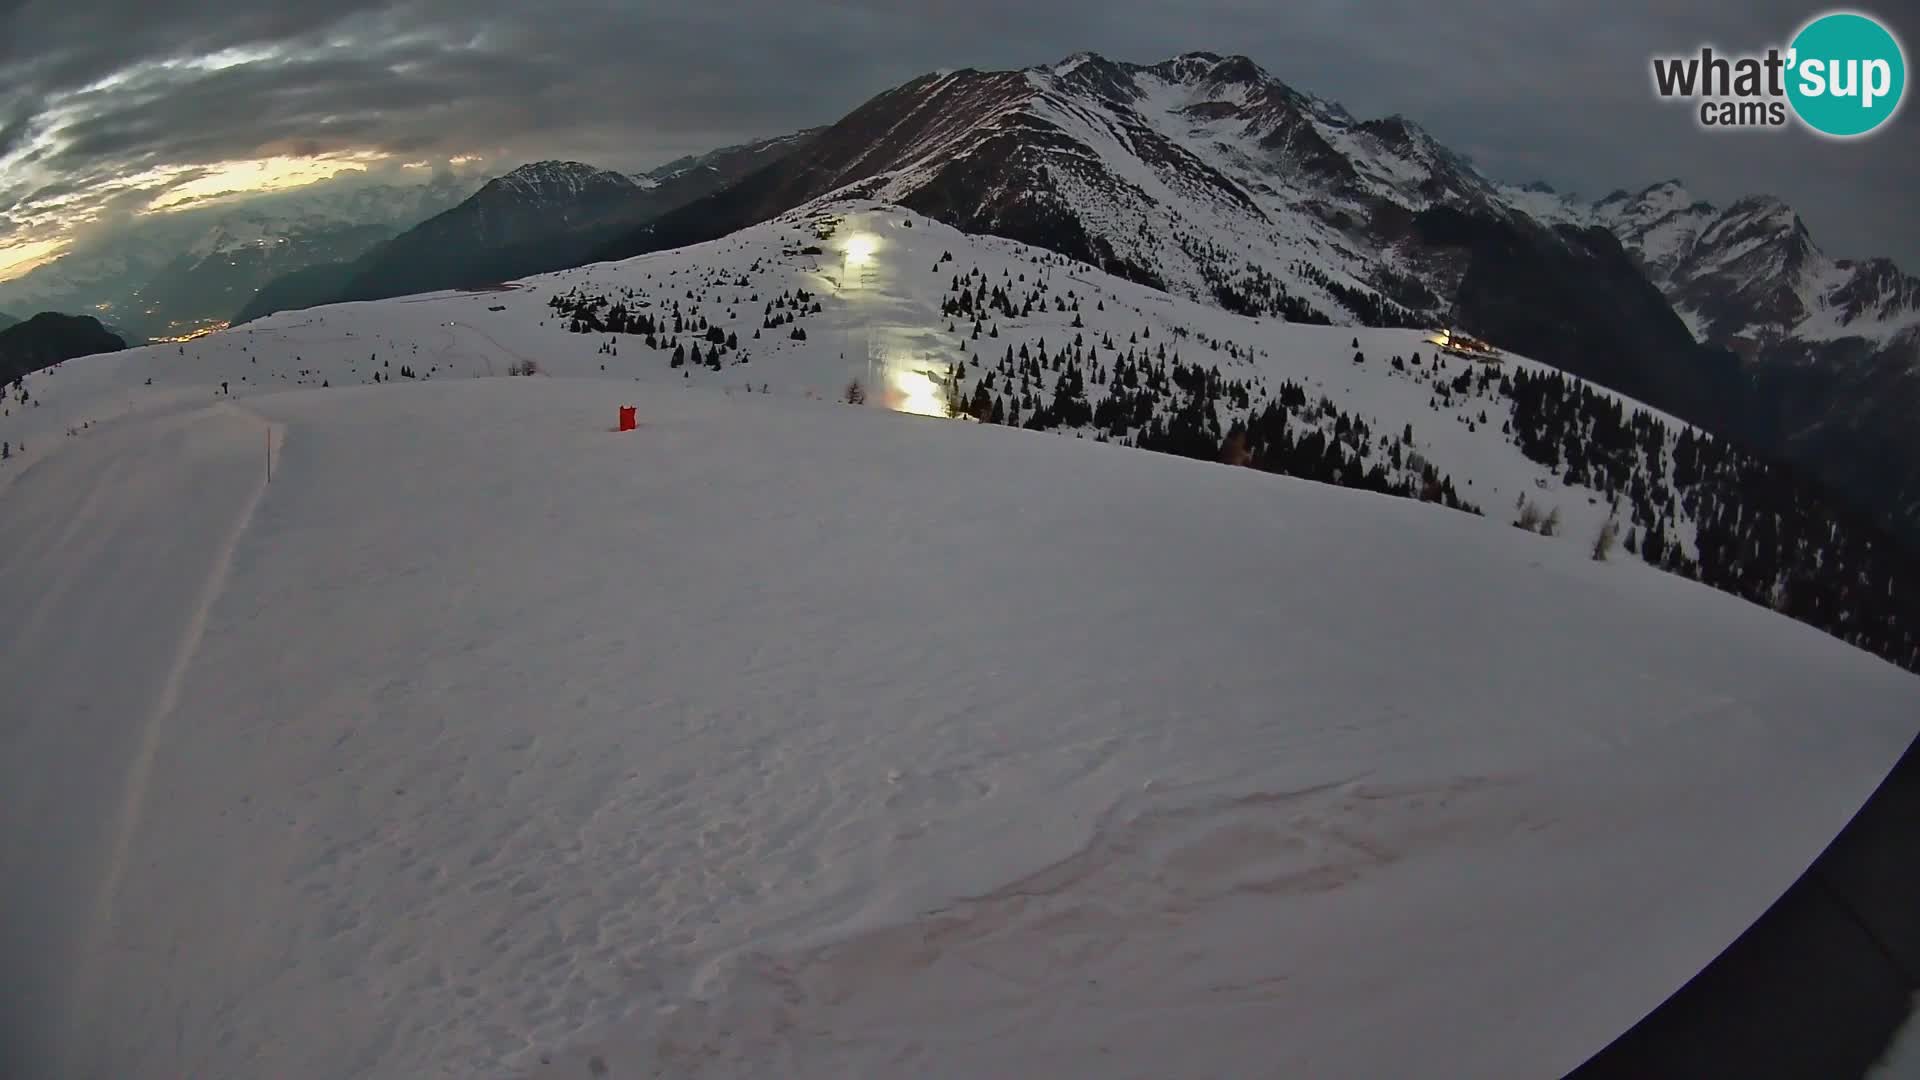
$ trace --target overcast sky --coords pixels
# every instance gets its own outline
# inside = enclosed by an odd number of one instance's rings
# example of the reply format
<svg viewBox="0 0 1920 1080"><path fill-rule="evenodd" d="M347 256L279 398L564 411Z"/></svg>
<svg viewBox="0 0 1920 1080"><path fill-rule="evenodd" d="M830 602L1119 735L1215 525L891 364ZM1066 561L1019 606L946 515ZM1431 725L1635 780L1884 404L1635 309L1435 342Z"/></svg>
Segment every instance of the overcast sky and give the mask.
<svg viewBox="0 0 1920 1080"><path fill-rule="evenodd" d="M1647 69L1652 53L1778 45L1819 8L1765 0L1687 6L1676 0L1583 5L1579 16L1511 2L1191 0L1160 5L1114 0L844 0L701 0L697 3L590 3L583 0L414 0L393 5L346 0L0 0L0 261L156 202L370 165L476 156L499 170L540 157L570 157L630 169L725 143L833 121L870 96L935 67L1026 67L1085 49L1146 63L1191 50L1247 54L1278 78L1368 116L1403 112L1502 180L1540 179L1590 196L1679 176L1699 195L1720 202L1757 190L1792 202L1823 247L1838 256L1888 254L1920 273L1920 235L1911 195L1920 188L1920 113L1909 107L1876 137L1851 143L1826 142L1798 130L1714 135L1698 130L1687 107L1653 100ZM1908 42L1920 41L1920 17L1908 1L1871 10ZM263 159L267 167L237 173L232 163Z"/></svg>

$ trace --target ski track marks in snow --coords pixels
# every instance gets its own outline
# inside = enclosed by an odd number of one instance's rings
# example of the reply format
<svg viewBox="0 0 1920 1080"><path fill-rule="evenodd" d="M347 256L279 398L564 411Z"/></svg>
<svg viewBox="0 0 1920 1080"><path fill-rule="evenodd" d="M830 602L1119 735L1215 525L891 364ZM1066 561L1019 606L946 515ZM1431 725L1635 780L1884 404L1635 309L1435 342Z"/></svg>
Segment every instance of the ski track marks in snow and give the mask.
<svg viewBox="0 0 1920 1080"><path fill-rule="evenodd" d="M19 611L23 598L37 596L0 647L0 681L12 689L0 797L10 835L0 853L6 955L24 999L5 1003L26 1028L14 1046L33 1070L66 1056L65 1073L78 1071L70 1057L88 1037L78 1022L94 983L107 975L96 966L107 928L123 913L119 888L154 753L230 556L264 488L265 424L228 405L109 423L97 437L16 476L0 529L0 609ZM161 507L181 514L187 525L158 533L142 526ZM67 785L96 785L95 796L76 806Z"/></svg>
<svg viewBox="0 0 1920 1080"><path fill-rule="evenodd" d="M112 833L111 846L88 924L90 936L78 955L82 966L76 981L76 1013L84 1017L84 1003L103 974L98 967L121 902L120 887L146 795L154 758L205 630L209 612L226 583L232 557L267 487L267 455L276 451L283 442L284 427L268 423L229 402L208 411L219 415L200 422L217 421L229 434L230 452L237 460L252 456L242 448L246 432L265 431L258 480L234 519L226 539L213 551L211 568L178 641L178 647L151 712L141 724ZM85 1037L77 1018L70 1021L69 1039L77 1042ZM237 417L242 429L233 429Z"/></svg>

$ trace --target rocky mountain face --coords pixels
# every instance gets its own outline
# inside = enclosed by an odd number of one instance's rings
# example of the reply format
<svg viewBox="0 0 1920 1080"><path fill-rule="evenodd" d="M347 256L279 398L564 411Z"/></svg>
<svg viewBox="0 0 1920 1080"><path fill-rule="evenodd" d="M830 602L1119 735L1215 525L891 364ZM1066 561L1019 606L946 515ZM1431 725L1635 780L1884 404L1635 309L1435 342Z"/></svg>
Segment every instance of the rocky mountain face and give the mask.
<svg viewBox="0 0 1920 1080"><path fill-rule="evenodd" d="M1612 229L1702 340L1731 347L1749 359L1768 359L1776 346L1795 342L1813 344L1858 338L1879 346L1912 339L1920 328L1920 281L1885 259L1834 259L1821 250L1793 208L1773 196L1749 195L1724 208L1690 197L1678 181L1669 180L1635 195L1617 191L1589 209L1592 221Z"/></svg>
<svg viewBox="0 0 1920 1080"><path fill-rule="evenodd" d="M127 347L123 340L105 330L97 319L89 316L74 316L44 311L31 318L0 329L0 387L5 387L35 372L70 359L102 352L119 351Z"/></svg>
<svg viewBox="0 0 1920 1080"><path fill-rule="evenodd" d="M180 336L224 321L269 280L316 265L357 258L372 247L469 196L475 183L449 175L416 185L314 185L315 189L260 196L233 204L147 215L77 247L66 255L15 280L0 282L0 303L15 311L90 311L139 340Z"/></svg>
<svg viewBox="0 0 1920 1080"><path fill-rule="evenodd" d="M521 263L547 271L576 258L597 226L631 223L644 217L648 187L625 175L576 162L543 161L525 165L484 185L472 197L369 252L356 267L336 299L367 300L454 287L486 284L511 278Z"/></svg>
<svg viewBox="0 0 1920 1080"><path fill-rule="evenodd" d="M999 72L960 71L928 75L880 95L822 133L806 150L724 192L624 238L605 253L629 254L723 234L834 190L898 203L968 229L1034 242L1142 282L1249 313L1325 322L1438 322L1448 305L1434 283L1451 285L1465 268L1446 252L1432 258L1410 233L1413 214L1436 205L1468 206L1518 224L1533 224L1500 202L1498 190L1414 124L1399 117L1361 123L1333 104L1287 87L1244 58L1195 53L1147 67L1083 54L1051 67Z"/></svg>
<svg viewBox="0 0 1920 1080"><path fill-rule="evenodd" d="M580 264L614 236L716 190L804 145L810 133L801 133L724 148L696 157L682 158L645 173L630 175L577 162L543 161L524 165L487 183L466 200L345 264L311 267L296 275L270 282L238 310L234 322L247 322L273 312L349 300L369 300L451 288L477 287Z"/></svg>
<svg viewBox="0 0 1920 1080"><path fill-rule="evenodd" d="M1638 270L1618 244L1530 216L1465 161L1404 117L1359 121L1335 104L1288 87L1245 58L1193 53L1147 67L1084 54L1050 67L1004 72L959 71L929 75L877 96L782 162L631 233L600 255L618 257L716 237L832 191L895 202L960 227L1038 244L1148 284L1247 314L1335 324L1437 325L1463 317L1454 304L1479 250L1434 213L1463 214L1502 245L1540 249L1610 276L1638 278Z"/></svg>

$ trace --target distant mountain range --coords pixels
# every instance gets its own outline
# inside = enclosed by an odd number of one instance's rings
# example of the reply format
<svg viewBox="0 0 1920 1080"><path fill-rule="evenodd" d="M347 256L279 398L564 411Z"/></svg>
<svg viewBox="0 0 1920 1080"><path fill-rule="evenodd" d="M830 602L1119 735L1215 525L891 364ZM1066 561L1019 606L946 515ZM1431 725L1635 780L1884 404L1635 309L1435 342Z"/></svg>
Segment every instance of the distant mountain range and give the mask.
<svg viewBox="0 0 1920 1080"><path fill-rule="evenodd" d="M1920 279L1903 272L1888 259L1836 260L1821 251L1793 209L1775 197L1752 194L1723 209L1689 194L1679 180L1666 180L1633 195L1619 190L1587 207L1568 197L1533 204L1542 219L1604 225L1613 231L1701 339L1730 347L1750 359L1759 359L1784 342L1821 343L1856 337L1884 346L1920 330Z"/></svg>
<svg viewBox="0 0 1920 1080"><path fill-rule="evenodd" d="M319 263L349 259L470 195L480 180L443 176L423 184L343 186L329 184L251 199L240 204L146 215L105 239L85 243L60 258L17 279L0 283L0 306L13 311L76 311L93 313L137 340L175 337L224 322L263 285L281 275Z"/></svg>
<svg viewBox="0 0 1920 1080"><path fill-rule="evenodd" d="M1620 190L1588 206L1559 196L1532 207L1543 218L1600 224L1612 230L1700 341L1731 351L1739 361L1716 379L1714 407L1702 411L1713 425L1779 457L1801 463L1856 503L1881 513L1910 539L1920 540L1920 430L1911 419L1920 413L1920 280L1886 259L1838 260L1824 253L1793 209L1770 195L1747 196L1723 208L1690 195L1678 180L1667 180L1633 194Z"/></svg>
<svg viewBox="0 0 1920 1080"><path fill-rule="evenodd" d="M468 199L350 260L310 267L267 283L232 319L237 324L275 312L349 300L367 300L454 288L475 287L582 264L614 237L669 210L716 191L804 145L813 133L802 132L676 160L649 172L629 175L577 162L545 161L525 165L487 183Z"/></svg>
<svg viewBox="0 0 1920 1080"><path fill-rule="evenodd" d="M99 321L89 316L73 316L50 312L44 312L29 319L0 327L0 388L57 363L83 356L126 349L126 342L104 329Z"/></svg>
<svg viewBox="0 0 1920 1080"><path fill-rule="evenodd" d="M22 320L0 311L0 329L4 329L21 321Z"/></svg>

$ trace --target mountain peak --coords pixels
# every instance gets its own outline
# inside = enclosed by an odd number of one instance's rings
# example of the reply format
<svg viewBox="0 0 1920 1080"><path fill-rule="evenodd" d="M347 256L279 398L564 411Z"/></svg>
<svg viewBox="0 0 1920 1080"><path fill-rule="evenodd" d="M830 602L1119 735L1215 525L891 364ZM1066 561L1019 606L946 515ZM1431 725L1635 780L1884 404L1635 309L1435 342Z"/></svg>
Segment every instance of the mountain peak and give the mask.
<svg viewBox="0 0 1920 1080"><path fill-rule="evenodd" d="M524 199L545 200L576 197L586 192L609 192L639 188L639 184L630 177L577 161L545 160L522 165L489 184L488 188L495 194Z"/></svg>
<svg viewBox="0 0 1920 1080"><path fill-rule="evenodd" d="M1254 83L1266 81L1268 76L1261 67L1246 56L1236 54L1217 59L1211 74L1213 81L1227 83Z"/></svg>
<svg viewBox="0 0 1920 1080"><path fill-rule="evenodd" d="M1753 193L1741 197L1733 202L1727 209L1728 214L1766 215L1789 214L1793 212L1791 208L1784 200L1772 195Z"/></svg>
<svg viewBox="0 0 1920 1080"><path fill-rule="evenodd" d="M557 178L569 177L586 179L619 175L579 161L549 159L524 164L507 173L503 179L514 179L541 183L550 182Z"/></svg>
<svg viewBox="0 0 1920 1080"><path fill-rule="evenodd" d="M1190 51L1146 68L1170 82L1214 88L1229 86L1253 86L1273 81L1259 65L1244 55L1223 55L1208 51Z"/></svg>
<svg viewBox="0 0 1920 1080"><path fill-rule="evenodd" d="M1387 139L1406 144L1434 143L1435 141L1419 124L1398 113L1362 123L1361 127Z"/></svg>
<svg viewBox="0 0 1920 1080"><path fill-rule="evenodd" d="M1618 221L1629 228L1642 228L1674 215L1691 216L1709 216L1717 212L1712 204L1694 197L1679 179L1668 179L1652 184L1633 194L1618 189L1592 204L1592 209L1605 218Z"/></svg>
<svg viewBox="0 0 1920 1080"><path fill-rule="evenodd" d="M1813 248L1811 236L1795 210L1779 197L1762 194L1749 194L1738 199L1726 209L1710 231L1721 236L1769 236L1795 253L1786 264L1788 268L1798 269L1807 251Z"/></svg>
<svg viewBox="0 0 1920 1080"><path fill-rule="evenodd" d="M1047 69L1057 76L1065 76L1071 74L1082 66L1089 63L1100 63L1106 60L1098 53L1088 50L1082 50L1071 54L1054 64L1049 65Z"/></svg>

